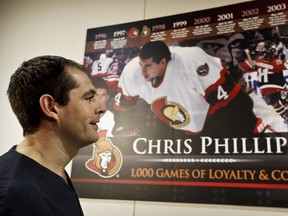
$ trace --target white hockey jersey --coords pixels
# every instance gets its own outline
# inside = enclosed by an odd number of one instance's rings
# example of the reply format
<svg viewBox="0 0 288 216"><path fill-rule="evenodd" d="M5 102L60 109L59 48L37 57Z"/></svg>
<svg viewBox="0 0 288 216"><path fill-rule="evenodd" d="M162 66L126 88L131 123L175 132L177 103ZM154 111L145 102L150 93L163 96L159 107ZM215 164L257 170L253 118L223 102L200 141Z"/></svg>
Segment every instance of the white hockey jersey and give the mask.
<svg viewBox="0 0 288 216"><path fill-rule="evenodd" d="M200 47L169 47L172 54L172 59L168 62L165 74L161 83L156 87L152 86L151 82L146 82L141 73L141 69L139 63L139 57L132 59L125 67L121 75L118 86L125 97L134 97L138 96L142 98L149 104L151 104L151 108L158 117L165 122L176 129L184 130L193 133L200 133L208 116L212 114L219 108L228 104L237 94L240 90L240 86L226 80L227 70L221 65L221 59L207 55ZM120 99L116 105L121 106Z"/></svg>

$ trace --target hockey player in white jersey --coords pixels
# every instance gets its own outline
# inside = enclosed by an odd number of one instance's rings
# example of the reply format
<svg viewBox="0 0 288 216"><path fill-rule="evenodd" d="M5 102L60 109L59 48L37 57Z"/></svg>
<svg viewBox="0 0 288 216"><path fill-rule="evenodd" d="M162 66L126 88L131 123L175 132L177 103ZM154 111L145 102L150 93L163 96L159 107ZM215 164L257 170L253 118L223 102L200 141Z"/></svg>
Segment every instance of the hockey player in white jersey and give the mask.
<svg viewBox="0 0 288 216"><path fill-rule="evenodd" d="M121 75L118 87L119 92L115 98L115 109L124 111L130 109L136 105L130 102L140 97L150 104L151 110L163 121L175 129L181 130L187 134L204 134L214 136L222 135L241 136L249 136L255 133L262 133L269 127L261 119L256 117L253 111L253 102L249 96L241 90L240 86L232 81L229 77L229 73L222 64L220 59L206 54L200 47L168 47L164 42L158 41L146 43L142 48L138 57L131 60L125 67Z"/></svg>
<svg viewBox="0 0 288 216"><path fill-rule="evenodd" d="M113 61L113 58L105 56L107 55L103 53L102 53L99 58L100 59L95 60L92 65L92 69L91 74L92 77L101 77L106 76L108 69L110 65Z"/></svg>

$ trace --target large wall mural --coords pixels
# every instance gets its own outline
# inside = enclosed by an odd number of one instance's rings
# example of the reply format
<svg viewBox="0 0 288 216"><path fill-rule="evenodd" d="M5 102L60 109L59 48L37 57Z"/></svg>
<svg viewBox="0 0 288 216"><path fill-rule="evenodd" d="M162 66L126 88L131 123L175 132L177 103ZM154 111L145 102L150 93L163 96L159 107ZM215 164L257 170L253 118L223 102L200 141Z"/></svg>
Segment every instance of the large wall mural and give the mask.
<svg viewBox="0 0 288 216"><path fill-rule="evenodd" d="M110 26L88 29L83 62L92 81L95 85L98 97L109 109L103 116L99 124L100 140L81 150L73 161L72 170L72 180L80 197L91 198L156 201L282 207L288 207L288 171L287 167L288 103L288 13L286 0L266 0L261 2L254 1L206 10Z"/></svg>

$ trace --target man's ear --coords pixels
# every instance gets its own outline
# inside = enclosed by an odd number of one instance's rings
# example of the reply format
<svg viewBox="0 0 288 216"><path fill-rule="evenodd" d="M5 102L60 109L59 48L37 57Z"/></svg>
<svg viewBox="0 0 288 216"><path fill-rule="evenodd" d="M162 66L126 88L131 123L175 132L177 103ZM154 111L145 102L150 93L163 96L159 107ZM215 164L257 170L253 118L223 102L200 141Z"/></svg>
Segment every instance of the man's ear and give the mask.
<svg viewBox="0 0 288 216"><path fill-rule="evenodd" d="M166 58L162 58L160 62L160 64L165 65L167 64L167 59Z"/></svg>
<svg viewBox="0 0 288 216"><path fill-rule="evenodd" d="M45 94L40 97L39 102L41 108L44 114L49 118L58 119L58 116L57 109L55 109L56 102L52 96L48 94Z"/></svg>

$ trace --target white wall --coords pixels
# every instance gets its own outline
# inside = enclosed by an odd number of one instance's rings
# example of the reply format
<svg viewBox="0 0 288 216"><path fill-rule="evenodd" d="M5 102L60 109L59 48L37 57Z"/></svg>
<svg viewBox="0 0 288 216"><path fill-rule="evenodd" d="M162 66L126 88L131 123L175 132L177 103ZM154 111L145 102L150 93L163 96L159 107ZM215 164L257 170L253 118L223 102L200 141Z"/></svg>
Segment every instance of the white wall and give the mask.
<svg viewBox="0 0 288 216"><path fill-rule="evenodd" d="M10 76L21 62L37 55L50 54L61 55L65 57L73 59L81 63L84 53L84 48L86 36L86 29L129 22L188 12L236 3L243 2L246 0L219 0L217 1L205 0L118 0L5 0L0 0L0 64L1 68L0 75L0 99L1 103L0 110L0 155L22 140L22 131L10 108L9 103L7 99L6 92ZM81 199L81 203L86 216L99 215L112 216L172 216L179 215L184 216L197 215L206 216L217 215L221 216L228 215L236 216L240 215L259 216L282 216L287 215L287 209L208 205L151 202L112 200L103 200ZM70 170L71 166L66 168Z"/></svg>

